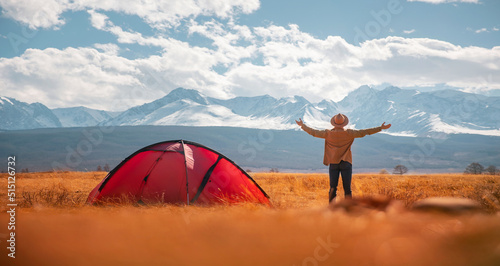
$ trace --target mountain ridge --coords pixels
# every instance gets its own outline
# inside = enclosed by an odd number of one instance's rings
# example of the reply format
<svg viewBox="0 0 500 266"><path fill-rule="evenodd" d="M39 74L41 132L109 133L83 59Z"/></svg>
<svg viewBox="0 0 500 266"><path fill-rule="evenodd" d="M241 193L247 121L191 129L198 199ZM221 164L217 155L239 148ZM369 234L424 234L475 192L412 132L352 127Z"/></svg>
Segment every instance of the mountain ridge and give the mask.
<svg viewBox="0 0 500 266"><path fill-rule="evenodd" d="M269 129L298 129L295 120L301 118L310 126L320 129L332 128L329 122L332 115L340 112L346 114L350 120L348 127L357 129L375 127L385 122L394 124L386 133L397 135L416 136L431 136L437 134L456 134L461 133L500 136L500 97L491 97L452 90L421 92L415 89L405 89L389 86L382 90L377 90L365 85L349 93L345 98L338 102L326 99L314 104L301 96L294 96L277 98L267 95L248 97L241 96L228 99L220 99L206 96L196 90L180 88L175 89L163 97L148 103L133 107L121 113L116 113L82 107L49 109L40 103L27 104L8 97L0 97L1 129L7 130L52 127L120 126L157 125L208 126L224 126ZM26 122L13 127L14 120Z"/></svg>

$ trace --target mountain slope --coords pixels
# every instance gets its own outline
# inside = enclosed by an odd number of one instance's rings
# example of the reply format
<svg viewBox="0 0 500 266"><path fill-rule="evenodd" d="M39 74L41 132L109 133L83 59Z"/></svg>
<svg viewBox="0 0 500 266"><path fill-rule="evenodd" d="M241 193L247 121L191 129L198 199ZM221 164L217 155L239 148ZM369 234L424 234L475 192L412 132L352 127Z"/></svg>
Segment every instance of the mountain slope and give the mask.
<svg viewBox="0 0 500 266"><path fill-rule="evenodd" d="M422 93L416 90L405 90L395 87L389 87L381 91L370 92L370 97L358 98L359 92L355 91L339 102L339 108L352 118L351 123L358 128L372 127L375 120L379 123L384 121L389 122L393 125L389 131L394 133L423 136L443 133L447 134L454 133L467 133L500 136L500 97L490 97L450 90Z"/></svg>
<svg viewBox="0 0 500 266"><path fill-rule="evenodd" d="M56 108L51 111L57 116L63 127L84 127L95 126L102 122L110 119L117 115L117 113L100 110L97 110L84 107L72 107L68 108Z"/></svg>
<svg viewBox="0 0 500 266"><path fill-rule="evenodd" d="M305 120L316 124L329 116L324 114L321 109L312 104L304 98L299 96L277 99L267 95L255 97L238 97L227 100L206 97L195 90L179 88L174 90L164 97L155 101L129 109L116 117L103 123L103 125L113 126L136 125L172 125L195 126L225 126L270 129L295 129L294 120L300 117L310 117Z"/></svg>
<svg viewBox="0 0 500 266"><path fill-rule="evenodd" d="M0 129L7 130L30 129L60 127L62 126L58 118L53 114L51 110L41 103L34 103L30 104L18 101L12 98L6 97L0 97Z"/></svg>

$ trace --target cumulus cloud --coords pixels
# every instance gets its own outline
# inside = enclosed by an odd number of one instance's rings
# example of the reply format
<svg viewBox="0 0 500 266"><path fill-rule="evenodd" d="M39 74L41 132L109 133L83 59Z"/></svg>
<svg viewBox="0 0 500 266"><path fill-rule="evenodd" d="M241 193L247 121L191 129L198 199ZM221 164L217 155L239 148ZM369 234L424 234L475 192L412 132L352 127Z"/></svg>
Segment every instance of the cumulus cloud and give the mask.
<svg viewBox="0 0 500 266"><path fill-rule="evenodd" d="M63 50L49 48L44 50L34 49L28 49L22 56L11 58L0 58L0 95L7 95L26 102L41 102L52 108L84 105L91 108L110 110L122 110L163 97L170 90L177 87L195 88L208 95L224 97L225 89L230 87L226 79L212 69L219 62L213 51L206 48L192 47L188 44L174 39L163 39L162 42L154 42L165 48L164 52L160 55L154 55L147 58L131 60L118 55L119 47L115 44L95 44L93 48L67 48ZM131 40L142 42L139 37ZM113 102L119 101L120 105Z"/></svg>
<svg viewBox="0 0 500 266"><path fill-rule="evenodd" d="M300 30L298 26L293 24L286 27L272 25L252 28L236 24L232 21L223 24L213 19L202 23L191 20L188 24L188 35L202 35L213 43L208 47L200 47L166 36L145 36L138 32L126 31L112 23L104 14L91 10L89 14L94 27L113 33L119 42L159 47L162 52L145 58L127 59L119 56L120 48L115 44L96 44L92 47L41 50L29 49L18 58L0 58L0 95L7 95L29 102L40 101L52 107L84 105L93 108L122 110L128 107L157 99L177 87L196 89L208 95L223 98L238 95L250 96L268 94L277 97L292 95L301 95L314 102L323 99L340 100L351 91L362 85L377 85L389 83L401 87L430 86L434 84L444 84L472 91L500 89L500 48L462 47L443 41L421 38L390 37L366 41L359 45L352 45L339 36L330 36L324 39L317 38ZM110 105L110 99L123 99L125 103L118 105Z"/></svg>
<svg viewBox="0 0 500 266"><path fill-rule="evenodd" d="M92 0L78 0L74 2L73 8L78 9L90 9L106 11L114 11L132 15L136 15L140 17L150 25L156 28L164 28L173 27L179 25L180 21L186 18L195 17L202 15L209 16L215 16L221 18L230 18L237 14L242 13L248 14L257 10L260 6L260 0L173 0L151 1L144 0L138 1L102 0L98 1Z"/></svg>
<svg viewBox="0 0 500 266"><path fill-rule="evenodd" d="M234 84L247 93L251 90L263 93L270 91L279 95L299 94L311 99L327 98L339 100L349 92L364 84L376 85L386 83L404 87L425 86L442 83L458 87L468 88L479 87L500 88L498 69L500 68L500 47L489 49L477 47L460 47L447 42L422 38L418 39L397 37L390 37L368 41L357 46L348 43L340 37L331 36L323 40L315 38L299 30L297 26L292 25L288 28L274 26L254 29L255 35L261 39L257 44L256 56L262 58L263 64L247 63L241 64L229 70L225 75ZM484 83L480 77L493 75L491 82Z"/></svg>
<svg viewBox="0 0 500 266"><path fill-rule="evenodd" d="M384 60L365 60L361 69L368 77L376 82L384 80L397 86L425 86L425 84L445 84L456 87L468 88L479 87L500 88L498 69L500 69L500 46L489 49L477 47L462 47L441 41L429 39L411 39L396 37L390 37L383 39L371 41L376 48L390 51L391 56ZM485 84L483 79L489 75L493 75L494 79Z"/></svg>
<svg viewBox="0 0 500 266"><path fill-rule="evenodd" d="M104 14L97 12L94 10L89 10L87 11L90 16L90 21L92 26L97 29L99 30L103 30L108 27L113 25L109 20L108 16L107 16Z"/></svg>
<svg viewBox="0 0 500 266"><path fill-rule="evenodd" d="M32 0L26 0L22 1L16 0L0 0L0 6L2 9L2 14L5 16L28 25L30 29L43 28L51 28L60 26L64 24L64 20L60 17L62 13L71 8L68 0L48 0L44 1Z"/></svg>
<svg viewBox="0 0 500 266"><path fill-rule="evenodd" d="M143 86L138 78L141 74L138 68L134 65L133 61L107 53L102 53L92 48L67 48L63 50L49 48L44 50L29 49L20 57L0 59L0 79L2 83L0 94L5 95L8 91L8 95L23 101L31 102L38 101L47 104L51 107L64 107L82 105L95 108L110 109L116 108L116 106L109 106L110 100L122 93L129 92L134 88ZM141 102L136 100L129 103L132 106Z"/></svg>
<svg viewBox="0 0 500 266"><path fill-rule="evenodd" d="M252 13L260 7L260 0L168 0L152 1L144 0L132 1L110 0L49 0L45 1L33 0L0 0L0 7L2 7L4 15L27 25L32 29L41 28L49 28L61 26L65 23L60 14L69 11L90 10L113 11L138 16L155 28L167 28L179 25L180 21L186 18L195 17L202 15L211 16L216 16L220 18L231 18L240 13ZM102 17L94 17L93 22L94 26L103 26L103 22Z"/></svg>
<svg viewBox="0 0 500 266"><path fill-rule="evenodd" d="M98 45L99 50L91 48L69 48L61 50L51 48L43 50L29 49L20 57L8 59L4 58L0 60L0 78L1 82L0 95L8 95L17 99L29 102L40 101L53 108L84 105L88 107L109 110L124 109L162 97L173 88L181 86L189 88L196 88L205 93L211 95L215 92L220 93L219 88L223 88L226 81L218 74L210 70L213 64L209 55L203 50L192 50L178 42L176 46L172 45L171 49L160 56L154 56L144 59L129 60L109 52L109 46ZM121 106L111 104L114 100L124 101Z"/></svg>

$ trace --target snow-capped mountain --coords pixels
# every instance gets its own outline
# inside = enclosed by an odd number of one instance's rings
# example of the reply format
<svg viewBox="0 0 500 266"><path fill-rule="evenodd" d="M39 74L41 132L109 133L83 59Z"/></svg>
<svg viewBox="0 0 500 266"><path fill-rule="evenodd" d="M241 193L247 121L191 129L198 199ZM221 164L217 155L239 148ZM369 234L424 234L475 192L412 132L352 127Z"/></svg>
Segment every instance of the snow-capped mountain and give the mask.
<svg viewBox="0 0 500 266"><path fill-rule="evenodd" d="M449 134L458 133L465 133L500 136L500 97L490 97L451 90L447 90L431 92L420 92L416 90L405 90L395 87L388 87L380 92L368 87L363 87L350 94L338 103L339 110L349 115L351 124L358 128L370 127L375 123L385 121L393 125L389 131L396 134L424 136L437 132ZM360 89L363 93L360 98Z"/></svg>
<svg viewBox="0 0 500 266"><path fill-rule="evenodd" d="M21 103L11 98L1 97L0 114L2 125L1 129L22 129L42 127L76 127L101 125L114 126L137 125L223 126L268 129L298 129L295 120L301 117L306 124L318 129L331 128L330 117L339 112L346 114L350 120L348 127L359 129L379 126L383 122L391 123L392 127L384 133L407 136L427 136L438 132L448 134L462 133L500 136L500 97L491 97L451 90L427 92L389 87L380 91L367 86L362 86L348 95L338 103L326 99L317 103L312 103L300 96L287 97L277 99L268 95L252 97L237 97L230 99L220 99L208 97L195 90L178 88L158 100L131 108L119 114L79 107L75 108L49 109L39 103L33 104Z"/></svg>
<svg viewBox="0 0 500 266"><path fill-rule="evenodd" d="M179 88L159 100L132 108L113 119L108 120L103 124L116 126L127 125L174 125L197 126L227 126L270 129L297 129L294 119L302 118L308 125L318 128L331 128L329 122L332 115L341 112L351 118L349 127L358 129L378 126L383 122L392 123L392 128L386 132L393 135L415 136L425 136L434 132L451 133L465 133L500 136L500 97L490 97L450 90L431 92L420 92L416 90L405 90L395 87L389 87L381 91L366 86L362 86L337 103L327 100L316 103L312 103L299 96L276 99L268 95L253 97L238 97L226 100L207 97L194 90Z"/></svg>
<svg viewBox="0 0 500 266"><path fill-rule="evenodd" d="M164 97L153 102L132 108L103 123L109 126L138 125L173 125L196 126L225 126L268 129L292 129L297 127L294 120L302 117L316 126L328 126L324 121L329 120L330 115L324 114L325 110L330 109L333 103L323 102L324 107L318 107L300 96L277 99L267 95L254 97L238 97L226 100L207 97L194 90L179 88L174 90Z"/></svg>
<svg viewBox="0 0 500 266"><path fill-rule="evenodd" d="M41 128L58 127L62 126L57 117L45 105L38 103L34 103L30 104L18 101L15 99L7 97L0 97L0 129L7 129L11 130L28 129Z"/></svg>
<svg viewBox="0 0 500 266"><path fill-rule="evenodd" d="M102 122L110 119L114 117L120 113L116 112L110 112L101 110L97 110L84 107L80 107L60 108L52 109L52 111L62 124L62 127L82 127L95 126Z"/></svg>
<svg viewBox="0 0 500 266"><path fill-rule="evenodd" d="M20 130L40 128L78 127L82 127L95 126L104 121L113 118L118 113L91 109L84 107L80 107L51 109L40 103L34 103L30 104L16 100L17 99L6 97L0 97L0 130Z"/></svg>

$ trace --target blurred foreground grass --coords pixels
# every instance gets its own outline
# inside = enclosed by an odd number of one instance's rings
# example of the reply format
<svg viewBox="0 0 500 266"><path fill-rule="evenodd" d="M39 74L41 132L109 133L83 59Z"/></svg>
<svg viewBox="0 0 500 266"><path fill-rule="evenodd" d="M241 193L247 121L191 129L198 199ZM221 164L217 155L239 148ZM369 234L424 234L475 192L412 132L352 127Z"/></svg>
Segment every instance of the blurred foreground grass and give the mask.
<svg viewBox="0 0 500 266"><path fill-rule="evenodd" d="M33 173L17 175L16 190L18 207L16 211L16 259L9 259L5 246L0 255L0 265L500 265L500 204L500 177L452 174L412 175L399 176L371 174L353 175L353 192L355 196L386 195L409 206L417 200L433 196L449 196L470 198L479 202L488 213L452 216L441 214L426 214L400 210L351 213L327 208L328 176L323 174L252 173L253 177L271 198L273 208L253 204L225 205L207 207L199 206L156 205L150 206L114 206L96 207L84 205L87 195L107 174L102 172L68 172L64 173ZM0 239L4 246L8 222L6 189L1 189L0 194ZM7 176L3 173L0 177L6 188Z"/></svg>

